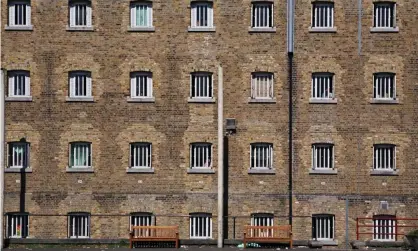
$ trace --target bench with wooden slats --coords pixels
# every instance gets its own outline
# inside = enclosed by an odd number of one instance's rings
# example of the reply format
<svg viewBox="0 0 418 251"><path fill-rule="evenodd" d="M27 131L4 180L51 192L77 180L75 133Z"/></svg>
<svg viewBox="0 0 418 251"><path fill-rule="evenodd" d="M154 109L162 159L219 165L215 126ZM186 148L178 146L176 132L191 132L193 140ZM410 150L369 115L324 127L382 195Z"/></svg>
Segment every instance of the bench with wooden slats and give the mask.
<svg viewBox="0 0 418 251"><path fill-rule="evenodd" d="M132 226L130 234L130 248L132 248L134 242L162 242L171 241L175 242L175 247L178 248L179 246L179 237L178 226Z"/></svg>
<svg viewBox="0 0 418 251"><path fill-rule="evenodd" d="M288 243L292 249L293 243L292 236L291 225L283 225L281 226L245 226L244 236L243 243L245 248L248 242L257 243Z"/></svg>

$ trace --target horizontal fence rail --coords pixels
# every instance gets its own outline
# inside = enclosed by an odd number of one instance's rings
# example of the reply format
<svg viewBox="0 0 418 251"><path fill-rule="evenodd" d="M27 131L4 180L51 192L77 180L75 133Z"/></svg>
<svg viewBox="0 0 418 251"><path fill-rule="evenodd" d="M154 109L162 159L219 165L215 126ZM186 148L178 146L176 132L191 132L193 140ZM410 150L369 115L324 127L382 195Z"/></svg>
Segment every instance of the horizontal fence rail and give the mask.
<svg viewBox="0 0 418 251"><path fill-rule="evenodd" d="M373 217L358 217L356 220L356 240L367 239L383 241L397 241L399 236L403 236L413 229L418 229L418 218L399 218L392 216L377 216ZM365 236L362 238L360 237Z"/></svg>

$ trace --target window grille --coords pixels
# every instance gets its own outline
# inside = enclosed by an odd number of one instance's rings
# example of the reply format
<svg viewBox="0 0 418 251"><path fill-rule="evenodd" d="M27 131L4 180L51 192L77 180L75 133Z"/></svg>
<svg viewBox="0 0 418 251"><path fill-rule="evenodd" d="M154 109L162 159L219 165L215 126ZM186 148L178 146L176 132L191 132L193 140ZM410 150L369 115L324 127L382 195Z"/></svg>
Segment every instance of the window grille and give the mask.
<svg viewBox="0 0 418 251"><path fill-rule="evenodd" d="M9 1L9 7L8 5L9 11L9 26L30 26L31 24L31 6L30 1Z"/></svg>
<svg viewBox="0 0 418 251"><path fill-rule="evenodd" d="M391 171L396 169L396 147L393 145L374 145L374 157L373 166L375 170Z"/></svg>
<svg viewBox="0 0 418 251"><path fill-rule="evenodd" d="M8 72L9 82L9 97L30 97L31 94L30 89L30 76L29 72L25 71L10 71Z"/></svg>
<svg viewBox="0 0 418 251"><path fill-rule="evenodd" d="M271 73L253 73L252 75L251 88L251 98L254 99L272 99L273 97L273 85L274 81L273 74Z"/></svg>
<svg viewBox="0 0 418 251"><path fill-rule="evenodd" d="M191 98L212 98L213 96L213 91L212 74L210 73L192 73L191 76L191 91L190 89L191 94Z"/></svg>
<svg viewBox="0 0 418 251"><path fill-rule="evenodd" d="M70 97L91 97L92 95L92 87L91 74L88 72L71 72L70 75Z"/></svg>
<svg viewBox="0 0 418 251"><path fill-rule="evenodd" d="M374 87L373 98L376 99L383 99L392 100L396 99L396 81L395 74L387 73L377 73L375 74L374 75Z"/></svg>
<svg viewBox="0 0 418 251"><path fill-rule="evenodd" d="M396 17L395 18L396 12L396 7L395 3L374 3L374 13L373 26L377 28L393 28L395 27L395 23Z"/></svg>
<svg viewBox="0 0 418 251"><path fill-rule="evenodd" d="M152 149L152 145L149 143L133 143L130 145L131 153L131 168L151 168L152 166L151 160L152 158L152 152L151 154Z"/></svg>
<svg viewBox="0 0 418 251"><path fill-rule="evenodd" d="M251 168L254 169L272 169L273 159L273 145L268 143L253 143L255 144L251 144Z"/></svg>
<svg viewBox="0 0 418 251"><path fill-rule="evenodd" d="M273 26L273 4L269 3L253 3L252 8L252 27L255 28L272 28Z"/></svg>
<svg viewBox="0 0 418 251"><path fill-rule="evenodd" d="M211 168L212 164L212 145L209 143L192 143L190 147L190 167L193 169L207 169Z"/></svg>
<svg viewBox="0 0 418 251"><path fill-rule="evenodd" d="M90 214L86 214L82 213L84 214L69 214L68 219L68 232L69 238L89 238L90 236Z"/></svg>
<svg viewBox="0 0 418 251"><path fill-rule="evenodd" d="M317 99L330 99L334 98L333 74L323 73L314 73L312 76L312 92L311 94L312 98Z"/></svg>
<svg viewBox="0 0 418 251"><path fill-rule="evenodd" d="M312 14L312 25L311 23L312 28L333 28L334 26L334 4L332 3L313 3Z"/></svg>
<svg viewBox="0 0 418 251"><path fill-rule="evenodd" d="M8 238L24 238L28 237L29 233L29 217L27 213L10 213L8 214L7 215L7 234Z"/></svg>
<svg viewBox="0 0 418 251"><path fill-rule="evenodd" d="M152 4L149 2L138 2L131 4L131 27L152 27Z"/></svg>
<svg viewBox="0 0 418 251"><path fill-rule="evenodd" d="M84 2L74 1L70 3L70 27L91 27L92 25L92 11L91 7L90 2Z"/></svg>
<svg viewBox="0 0 418 251"><path fill-rule="evenodd" d="M190 238L197 239L213 238L212 237L212 215L210 214L191 214L190 217Z"/></svg>
<svg viewBox="0 0 418 251"><path fill-rule="evenodd" d="M333 145L329 144L314 144L312 147L312 168L315 169L332 169L334 166L334 152Z"/></svg>
<svg viewBox="0 0 418 251"><path fill-rule="evenodd" d="M397 224L396 218L395 216L387 215L375 215L373 218L373 236L374 240L389 241L397 240L396 239L395 229Z"/></svg>
<svg viewBox="0 0 418 251"><path fill-rule="evenodd" d="M315 240L330 240L334 239L335 224L334 221L335 218L334 215L313 215L312 220L312 230L313 228L312 234L312 238Z"/></svg>
<svg viewBox="0 0 418 251"><path fill-rule="evenodd" d="M192 3L191 10L191 27L194 28L200 28L204 27L205 28L209 28L213 27L213 8L212 3L200 2L194 2L196 3Z"/></svg>
<svg viewBox="0 0 418 251"><path fill-rule="evenodd" d="M91 166L91 143L71 143L70 154L70 167L73 168L90 168Z"/></svg>
<svg viewBox="0 0 418 251"><path fill-rule="evenodd" d="M13 142L14 143L9 143L9 160L8 167L11 168L25 168L29 167L29 144L27 143Z"/></svg>
<svg viewBox="0 0 418 251"><path fill-rule="evenodd" d="M136 73L131 73L131 97L134 98L149 98L153 97L153 91L152 74L148 72L134 72Z"/></svg>

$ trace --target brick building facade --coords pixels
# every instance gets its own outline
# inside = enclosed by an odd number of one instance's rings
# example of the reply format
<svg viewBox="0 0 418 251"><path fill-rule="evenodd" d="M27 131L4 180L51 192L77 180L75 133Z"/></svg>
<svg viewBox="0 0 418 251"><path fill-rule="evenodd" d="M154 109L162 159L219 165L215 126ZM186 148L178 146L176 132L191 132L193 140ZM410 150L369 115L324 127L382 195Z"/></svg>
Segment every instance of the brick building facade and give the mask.
<svg viewBox="0 0 418 251"><path fill-rule="evenodd" d="M316 222L326 222L311 217L321 213L329 221L324 243L340 246L356 238L356 218L377 215L392 215L398 217L418 217L417 192L417 130L418 38L416 1L400 0L384 6L392 16L390 27L379 29L374 22L380 1L329 1L324 4L334 24L321 30L312 19L319 18L315 8L326 2L295 0L293 71L293 149L289 151L289 66L287 46L287 2L275 0L263 1L264 14L258 14L260 1L240 0L217 0L201 5L213 10L213 18L203 18L209 27L192 27L203 17L192 14L196 7L193 1L167 1L155 0L147 2L148 20L141 19L148 27L132 27L132 12L136 7L129 1L94 0L87 2L87 9L71 10L79 2L43 0L28 0L25 12L26 23L19 25L19 5L12 1L2 1L1 67L5 70L5 86L9 87L16 71L23 71L27 84L30 78L30 94L15 98L6 87L6 119L7 165L5 169L5 212L29 212L29 239L67 239L72 225L69 213L84 212L89 214L87 238L96 239L127 239L131 212L152 213L156 225L179 225L181 239L190 239L190 213L206 213L212 216L211 239L217 239L217 118L218 66L222 64L224 84L224 118L236 118L238 132L226 138L226 210L225 239L241 239L244 225L253 224L256 217L275 216L274 224L287 224L288 204L289 152L293 155L293 219L294 239L302 241L318 239ZM136 99L132 97L131 79L134 72L147 72L152 80L152 93L150 97ZM148 142L152 169L132 169L133 143ZM71 80L74 72L88 72L91 94L81 98L73 97ZM24 175L19 167L10 168L15 151L12 142L21 142L28 159ZM258 72L273 84L269 91L269 99L258 99L253 95ZM196 82L192 73L203 74L207 91L209 98L197 99L191 93ZM316 73L332 82L332 87L317 87L323 97L313 99ZM382 92L377 90L379 73L387 73L388 96L378 99ZM84 157L74 157L75 141L88 145ZM80 28L72 22L72 16L84 12L88 21ZM86 169L75 169L72 160L92 157ZM268 160L267 169L252 169L258 155ZM332 163L324 169L313 165L314 158L322 158ZM194 153L193 142L205 147L212 154ZM261 15L268 27L258 28L253 15ZM195 170L191 154L207 161ZM384 170L379 170L378 154L383 154ZM368 234L359 239L380 239ZM5 233L10 234L10 219ZM382 207L382 201L388 202L388 208Z"/></svg>

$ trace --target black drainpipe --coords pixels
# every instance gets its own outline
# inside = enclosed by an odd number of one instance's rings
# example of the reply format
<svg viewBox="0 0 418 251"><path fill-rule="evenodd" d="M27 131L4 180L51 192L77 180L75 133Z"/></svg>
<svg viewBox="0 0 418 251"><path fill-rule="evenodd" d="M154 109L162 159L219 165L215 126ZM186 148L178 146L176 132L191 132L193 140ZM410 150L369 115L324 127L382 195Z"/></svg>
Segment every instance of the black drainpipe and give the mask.
<svg viewBox="0 0 418 251"><path fill-rule="evenodd" d="M289 146L289 159L288 174L289 172L288 178L289 200L289 225L293 226L292 225L293 207L292 199L293 195L293 187L292 183L293 183L292 179L293 173L292 167L293 159L293 125L292 121L293 115L293 100L292 96L293 90L293 52L289 52L288 55L288 59L289 67L288 65L289 83L289 133L288 138Z"/></svg>

